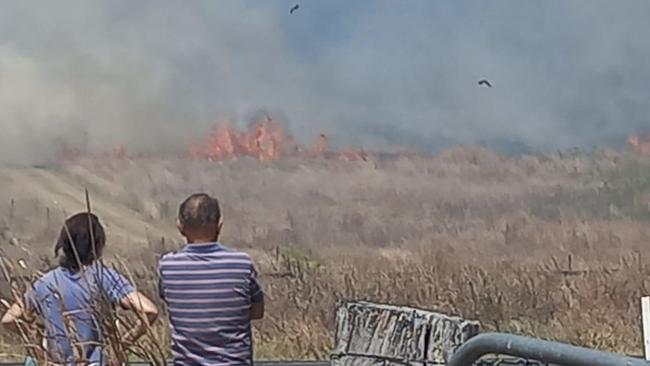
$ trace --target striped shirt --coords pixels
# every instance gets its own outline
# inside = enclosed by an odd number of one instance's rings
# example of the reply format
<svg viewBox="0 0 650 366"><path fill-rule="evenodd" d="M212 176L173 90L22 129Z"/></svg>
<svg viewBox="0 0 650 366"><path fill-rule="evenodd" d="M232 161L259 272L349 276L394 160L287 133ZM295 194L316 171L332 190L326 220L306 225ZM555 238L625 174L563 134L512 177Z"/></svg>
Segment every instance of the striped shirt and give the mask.
<svg viewBox="0 0 650 366"><path fill-rule="evenodd" d="M227 249L218 243L208 244L189 244L183 250L163 256L159 264L160 278L160 295L167 305L169 313L172 333L172 349L175 365L252 365L252 347L250 314L251 304L263 302L264 295L257 280L257 273L251 258L248 254Z"/></svg>

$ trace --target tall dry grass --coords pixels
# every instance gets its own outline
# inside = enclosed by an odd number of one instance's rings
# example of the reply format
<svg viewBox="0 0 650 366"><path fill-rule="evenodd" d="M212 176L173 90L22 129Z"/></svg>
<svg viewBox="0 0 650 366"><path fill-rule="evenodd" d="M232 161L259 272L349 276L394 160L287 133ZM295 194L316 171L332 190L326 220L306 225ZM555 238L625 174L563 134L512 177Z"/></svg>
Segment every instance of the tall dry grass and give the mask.
<svg viewBox="0 0 650 366"><path fill-rule="evenodd" d="M99 322L93 324L100 335L97 346L105 351L103 362L107 365L122 365L133 359L150 361L155 365L167 365L168 354L166 334L160 327L148 327L137 343L131 343L124 337L129 331L139 326L141 322L148 324L144 314L127 313L114 306L107 298L99 293L92 293L90 309L60 309L64 320L63 327L72 348L74 361L78 365L88 364L85 351L88 344L77 337L76 327L79 322L87 322L90 315ZM29 355L40 365L56 364L60 361L57 355L62 350L49 348L47 341L52 335L47 332L53 325L47 323L51 320L41 317L36 309L31 309L25 302L25 294L32 289L32 285L52 267L49 263L43 263L42 270L30 268L23 259L17 260L2 256L0 260L0 273L5 283L9 285L9 295L0 300L3 311L7 311L14 303L24 310L23 316L16 323L17 338L8 344L21 347L21 352L7 353L0 358L7 360L16 360ZM121 264L114 268L123 273L128 273L131 281L135 282L128 269ZM54 296L59 299L63 298L65 289L54 289ZM106 266L98 262L94 266Z"/></svg>
<svg viewBox="0 0 650 366"><path fill-rule="evenodd" d="M172 228L176 204L189 193L203 189L222 198L226 222L224 243L250 252L256 260L267 295L267 318L255 325L256 357L270 359L327 358L333 337L333 309L337 299L350 298L412 305L480 320L485 329L519 333L613 351L640 354L639 298L648 293L649 256L645 254L650 236L650 158L605 150L587 155L577 152L520 157L503 157L484 150L451 150L432 159L416 158L368 163L287 160L264 165L248 160L224 163L190 162L167 160L85 162L51 169L51 173L78 185L71 188L90 187L92 194L122 205L145 223ZM0 192L0 212L6 212L0 226L0 244L10 259L33 258L48 254L59 217L47 210L49 202L12 192ZM108 222L109 250L122 256L139 288L156 299L156 263L160 253L180 247L180 239L169 232L147 233L148 243L124 243L120 227ZM158 328L164 343L169 340L165 323ZM95 209L102 218L102 206Z"/></svg>
<svg viewBox="0 0 650 366"><path fill-rule="evenodd" d="M88 351L90 347L100 349L99 363L103 365L125 365L133 358L150 361L154 365L166 365L168 351L166 342L162 342L161 332L157 332L149 322L146 314L136 311L129 313L120 312L118 306L110 301L108 294L117 289L106 288L102 278L105 272L112 269L127 275L131 283L135 283L134 278L125 263L118 260L119 268L107 266L99 257L92 226L89 226L92 254L96 260L88 266L84 265L74 243L70 244L79 269L79 280L87 292L73 294L56 284L47 284L50 294L46 295L39 293L35 286L39 279L55 267L48 261L43 261L41 271L30 267L25 259L13 259L5 255L4 250L0 249L0 272L10 296L0 300L4 311L14 314L15 320L9 325L18 336L24 353L40 365L56 365L69 362L79 365L90 364ZM88 297L88 308L69 309L66 305L66 296L77 296L81 299ZM82 339L78 331L80 326L92 327L98 335L97 339ZM60 323L48 317L47 307L58 304L62 319ZM85 189L85 212L92 213L89 192ZM11 244L26 252L30 251L13 238ZM73 240L68 227L64 222L62 232L67 233L69 241ZM135 343L129 335L136 330L139 340ZM67 354L65 342L69 345L72 354ZM14 203L12 199L10 210L14 209ZM52 302L49 304L39 303L39 301ZM88 225L92 224L88 216ZM139 307L143 304L133 304Z"/></svg>

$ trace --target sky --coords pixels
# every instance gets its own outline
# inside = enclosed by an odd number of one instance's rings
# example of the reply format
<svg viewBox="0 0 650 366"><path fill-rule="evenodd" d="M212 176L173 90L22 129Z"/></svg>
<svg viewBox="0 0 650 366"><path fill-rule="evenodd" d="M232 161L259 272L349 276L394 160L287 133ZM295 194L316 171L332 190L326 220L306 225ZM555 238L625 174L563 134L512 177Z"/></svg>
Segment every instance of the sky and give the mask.
<svg viewBox="0 0 650 366"><path fill-rule="evenodd" d="M319 0L138 0L63 0L44 2L16 0L4 2L0 18L0 160L27 161L50 155L57 144L81 142L100 147L123 143L133 149L150 150L184 146L193 138L205 133L211 124L228 119L242 126L262 110L283 123L301 140L309 143L319 132L327 132L335 144L369 147L404 145L432 151L454 144L512 142L543 150L623 144L628 135L650 127L650 87L650 43L645 39L650 32L650 2L643 0L609 1L601 0L543 1ZM490 89L476 85L479 79L488 78L494 86ZM292 15L288 11L297 1L301 8Z"/></svg>

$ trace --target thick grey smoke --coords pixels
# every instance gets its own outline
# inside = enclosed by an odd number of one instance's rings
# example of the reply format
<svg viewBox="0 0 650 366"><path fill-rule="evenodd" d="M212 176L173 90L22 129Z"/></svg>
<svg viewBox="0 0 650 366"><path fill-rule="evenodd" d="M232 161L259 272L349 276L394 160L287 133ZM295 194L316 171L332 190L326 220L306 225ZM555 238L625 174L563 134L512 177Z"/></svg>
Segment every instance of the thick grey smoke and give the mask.
<svg viewBox="0 0 650 366"><path fill-rule="evenodd" d="M582 147L621 142L629 134L650 125L650 91L646 82L650 76L649 2L643 0L618 2L600 0L531 2L509 1L474 2L392 1L304 1L296 14L287 14L293 2L256 0L184 1L65 0L41 2L5 1L0 16L0 160L33 161L49 156L59 142L108 147L121 142L138 149L167 149L182 146L216 120L229 118L242 122L262 107L284 117L294 133L307 141L321 131L330 133L339 144L406 144L432 150L446 144L503 141L521 142L538 149ZM476 80L486 76L495 88L478 88Z"/></svg>

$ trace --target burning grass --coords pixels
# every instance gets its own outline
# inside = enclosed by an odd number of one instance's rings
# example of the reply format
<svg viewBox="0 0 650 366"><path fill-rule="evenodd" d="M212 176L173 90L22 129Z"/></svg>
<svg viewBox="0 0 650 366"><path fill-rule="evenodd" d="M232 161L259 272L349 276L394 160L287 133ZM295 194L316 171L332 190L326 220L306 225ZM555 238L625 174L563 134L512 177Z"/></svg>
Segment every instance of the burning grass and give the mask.
<svg viewBox="0 0 650 366"><path fill-rule="evenodd" d="M197 138L189 144L185 152L177 155L182 159L216 161L230 161L245 158L251 158L261 162L275 161L286 158L321 159L348 161L369 161L378 159L382 154L373 154L357 148L349 148L341 150L335 150L331 148L328 136L324 133L320 133L312 145L308 146L301 144L279 123L266 114L264 117L251 122L242 132L229 121L214 124L203 136ZM148 155L143 153L135 154L130 154L126 146L121 144L112 148L92 152L75 145L63 144L58 149L55 160L61 163L74 161L91 156L98 158L123 160L129 158L142 158ZM399 156L411 156L413 152L405 152L392 155Z"/></svg>
<svg viewBox="0 0 650 366"><path fill-rule="evenodd" d="M568 153L510 158L482 150L454 149L432 158L412 157L368 162L289 158L261 164L253 157L221 162L145 159L80 160L47 172L47 178L26 182L32 172L0 170L17 183L0 192L4 218L0 223L0 240L5 256L12 260L25 259L29 266L37 266L39 256L51 253L52 230L61 215L46 193L58 189L54 179L70 183L70 192L55 192L58 203L89 188L95 198L95 211L107 224L109 251L121 254L139 288L155 299L156 263L159 253L179 247L173 232L175 204L194 190L206 190L222 199L225 216L225 243L249 251L257 261L268 297L267 318L256 325L256 357L270 359L326 358L333 339L334 303L342 297L417 306L480 320L486 329L515 332L618 352L640 354L639 296L648 294L647 282L650 266L645 252L650 236L650 160L645 156L604 151L590 155ZM136 230L124 220L162 229L145 233L144 240L125 241ZM164 322L156 329L163 344L169 339ZM45 181L50 190L33 186ZM20 195L22 187L34 187Z"/></svg>
<svg viewBox="0 0 650 366"><path fill-rule="evenodd" d="M628 139L628 143L631 148L635 151L645 154L650 154L650 133L646 132L638 135L633 135Z"/></svg>

